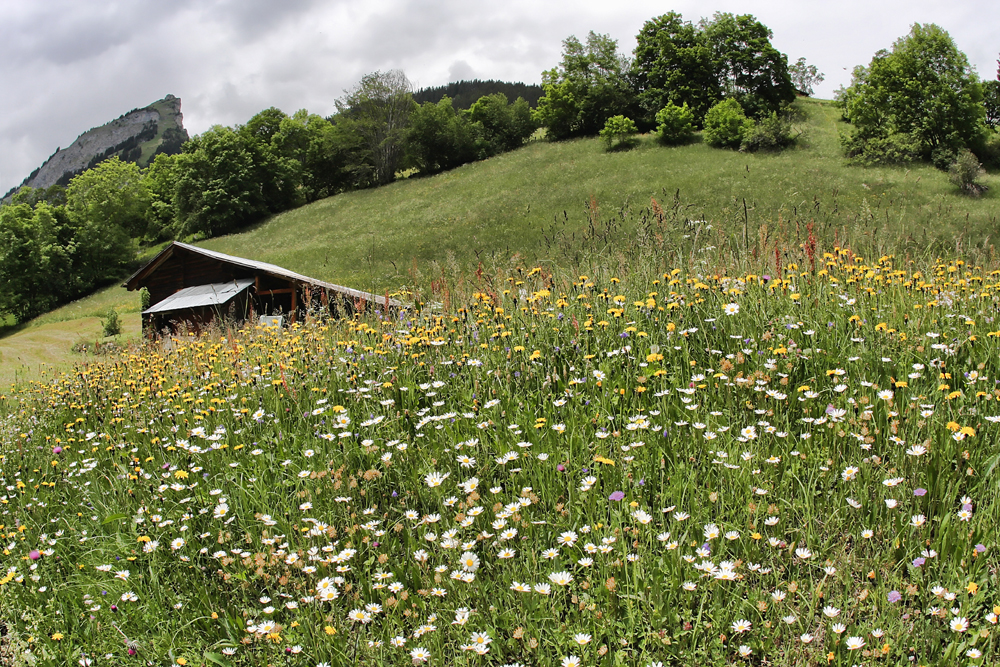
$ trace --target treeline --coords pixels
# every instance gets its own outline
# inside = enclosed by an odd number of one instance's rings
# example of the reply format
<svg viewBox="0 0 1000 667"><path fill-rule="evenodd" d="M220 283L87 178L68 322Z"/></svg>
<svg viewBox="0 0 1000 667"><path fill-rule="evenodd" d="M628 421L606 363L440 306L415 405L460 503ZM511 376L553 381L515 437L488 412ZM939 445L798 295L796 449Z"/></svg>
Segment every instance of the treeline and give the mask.
<svg viewBox="0 0 1000 667"><path fill-rule="evenodd" d="M468 109L482 97L493 94L502 93L510 100L515 100L520 97L525 99L532 108L536 106L539 99L543 93L541 86L534 84L526 84L518 82L507 82L490 79L486 80L473 79L454 82L441 86L422 88L415 92L413 96L415 102L419 104L428 102L437 103L444 97L450 98L457 109Z"/></svg>

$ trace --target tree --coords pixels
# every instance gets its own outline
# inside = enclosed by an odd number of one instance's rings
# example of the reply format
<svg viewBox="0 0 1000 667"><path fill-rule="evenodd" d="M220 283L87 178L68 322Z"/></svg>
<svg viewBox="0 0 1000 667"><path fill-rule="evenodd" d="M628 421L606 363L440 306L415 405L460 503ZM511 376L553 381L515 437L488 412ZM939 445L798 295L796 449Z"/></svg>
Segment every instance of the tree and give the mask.
<svg viewBox="0 0 1000 667"><path fill-rule="evenodd" d="M538 126L532 118L531 110L524 98L519 98L513 103L509 103L505 94L497 93L482 97L473 104L469 113L470 119L481 126L483 137L489 145L491 154L497 154L513 150L523 145Z"/></svg>
<svg viewBox="0 0 1000 667"><path fill-rule="evenodd" d="M1000 79L992 81L985 81L982 85L985 111L984 122L992 129L996 129L1000 124Z"/></svg>
<svg viewBox="0 0 1000 667"><path fill-rule="evenodd" d="M559 66L542 74L544 93L533 116L538 124L547 127L552 138L559 139L582 135L596 135L611 116L632 110L637 104L629 79L629 60L617 52L617 41L608 36L590 31L585 44L572 36L563 41L563 58Z"/></svg>
<svg viewBox="0 0 1000 667"><path fill-rule="evenodd" d="M651 117L669 104L679 106L688 105L699 123L711 106L723 97L715 72L712 53L702 31L674 11L646 22L638 35L633 64L634 79L638 92L639 103L647 116Z"/></svg>
<svg viewBox="0 0 1000 667"><path fill-rule="evenodd" d="M572 86L569 81L559 81L555 70L542 74L544 95L540 98L537 108L532 112L532 116L536 123L547 128L548 136L552 139L558 140L570 137L579 131L580 125L579 118L580 112L575 94L571 90Z"/></svg>
<svg viewBox="0 0 1000 667"><path fill-rule="evenodd" d="M279 132L282 122L289 117L277 107L271 107L255 114L239 131L246 137L261 144L269 145L275 135Z"/></svg>
<svg viewBox="0 0 1000 667"><path fill-rule="evenodd" d="M0 206L0 312L12 315L17 322L23 322L44 312L92 287L93 283L83 282L81 274L76 270L76 261L85 248L78 248L76 241L76 228L63 207L55 207L40 201L33 207L25 203Z"/></svg>
<svg viewBox="0 0 1000 667"><path fill-rule="evenodd" d="M735 98L728 98L712 107L705 116L703 137L705 142L712 146L717 147L739 148L744 135L753 129L754 124L752 120L747 118L743 109Z"/></svg>
<svg viewBox="0 0 1000 667"><path fill-rule="evenodd" d="M701 26L712 54L717 82L725 97L736 99L749 117L755 118L767 115L794 101L795 92L788 70L787 57L771 45L772 31L751 15L735 15L727 13L716 13L710 21L702 21Z"/></svg>
<svg viewBox="0 0 1000 667"><path fill-rule="evenodd" d="M66 191L68 213L78 219L99 228L105 227L109 234L120 228L129 236L141 236L145 231L147 212L150 202L149 194L145 186L142 171L135 163L121 161L116 155L75 176L71 181Z"/></svg>
<svg viewBox="0 0 1000 667"><path fill-rule="evenodd" d="M634 136L638 131L636 124L630 119L622 115L617 115L608 119L599 134L604 141L608 151L613 150L615 140L619 141L618 148L629 147L634 143Z"/></svg>
<svg viewBox="0 0 1000 667"><path fill-rule="evenodd" d="M144 185L149 197L149 207L146 214L145 241L154 243L168 238L176 220L174 203L176 178L176 156L162 153L156 155L143 174Z"/></svg>
<svg viewBox="0 0 1000 667"><path fill-rule="evenodd" d="M481 141L479 128L471 122L465 114L457 113L450 98L445 96L437 103L428 102L416 107L411 116L408 132L408 155L410 162L423 173L429 174L453 168L479 158L481 149L486 150Z"/></svg>
<svg viewBox="0 0 1000 667"><path fill-rule="evenodd" d="M276 156L268 146L228 127L215 126L185 144L183 152L176 157L174 203L179 235L201 234L207 237L228 233L260 219L268 214L287 209L297 203L300 166L296 161Z"/></svg>
<svg viewBox="0 0 1000 667"><path fill-rule="evenodd" d="M825 80L824 74L819 72L817 66L807 64L804 57L800 57L796 63L788 67L791 80L797 91L807 96L811 96L814 91L814 86Z"/></svg>
<svg viewBox="0 0 1000 667"><path fill-rule="evenodd" d="M843 140L848 156L867 162L883 161L879 152L886 146L911 145L918 156L933 160L940 168L947 168L959 149L977 145L983 136L985 111L982 86L964 54L958 49L948 33L934 24L914 24L909 34L897 40L890 51L882 50L876 53L869 66L855 68L853 82L840 98L846 119L854 125L856 132Z"/></svg>
<svg viewBox="0 0 1000 667"><path fill-rule="evenodd" d="M309 202L332 195L355 186L350 166L358 145L358 138L345 137L332 122L318 115L309 113L303 108L292 116L281 119L277 131L270 137L270 149L277 157L296 161L301 171L300 187L304 201ZM345 138L349 140L348 144L343 143Z"/></svg>
<svg viewBox="0 0 1000 667"><path fill-rule="evenodd" d="M349 124L362 140L372 164L374 183L380 185L393 181L403 158L405 147L406 129L415 104L412 97L412 86L403 72L398 69L385 72L376 72L365 75L353 89L345 92L345 96L336 102L342 123Z"/></svg>

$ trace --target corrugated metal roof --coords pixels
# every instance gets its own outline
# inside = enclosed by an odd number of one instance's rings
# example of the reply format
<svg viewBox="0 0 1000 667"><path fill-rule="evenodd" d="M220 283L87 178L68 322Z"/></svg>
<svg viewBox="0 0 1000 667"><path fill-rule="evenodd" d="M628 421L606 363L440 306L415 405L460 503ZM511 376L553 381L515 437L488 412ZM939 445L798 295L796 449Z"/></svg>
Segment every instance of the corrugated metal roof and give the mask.
<svg viewBox="0 0 1000 667"><path fill-rule="evenodd" d="M126 281L124 286L128 287L131 282L150 267L156 265L162 260L169 256L170 252L176 247L224 262L250 269L265 272L279 277L325 288L343 294L352 298L375 302L382 305L386 305L384 296L374 294L330 283L296 273L279 266L272 264L229 255L176 241L174 241L151 261L141 268ZM392 307L402 307L402 303L394 299L389 299L388 305Z"/></svg>
<svg viewBox="0 0 1000 667"><path fill-rule="evenodd" d="M198 307L223 305L255 283L254 279L241 279L230 282L195 286L183 289L161 301L142 313L149 314L174 311Z"/></svg>

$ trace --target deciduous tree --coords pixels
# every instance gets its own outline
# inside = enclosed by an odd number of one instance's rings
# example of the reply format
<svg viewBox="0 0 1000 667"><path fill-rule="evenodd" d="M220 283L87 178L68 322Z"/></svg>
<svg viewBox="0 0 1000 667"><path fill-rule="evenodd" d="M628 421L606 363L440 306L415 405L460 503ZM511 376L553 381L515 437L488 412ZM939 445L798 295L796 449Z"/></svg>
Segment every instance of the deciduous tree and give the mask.
<svg viewBox="0 0 1000 667"><path fill-rule="evenodd" d="M639 102L646 115L651 117L669 104L689 107L699 123L709 108L722 97L722 91L716 78L711 50L701 30L674 11L646 22L638 35L633 67Z"/></svg>
<svg viewBox="0 0 1000 667"><path fill-rule="evenodd" d="M371 161L374 183L379 185L391 182L402 162L405 150L406 130L415 104L412 97L412 85L403 72L397 69L384 72L375 72L364 76L355 87L345 92L345 96L336 102L340 117L339 122L348 127L361 138Z"/></svg>
<svg viewBox="0 0 1000 667"><path fill-rule="evenodd" d="M816 66L807 63L804 57L800 57L796 62L788 68L792 83L798 91L807 96L811 96L814 91L814 86L825 80L824 74L819 72Z"/></svg>
<svg viewBox="0 0 1000 667"><path fill-rule="evenodd" d="M909 34L897 40L889 51L883 50L876 53L869 66L855 68L853 82L840 99L846 119L855 126L856 132L844 140L848 155L866 161L878 161L879 146L910 143L921 157L932 160L940 167L947 168L960 148L978 145L983 133L985 112L982 87L972 67L946 31L933 24L914 24Z"/></svg>
<svg viewBox="0 0 1000 667"><path fill-rule="evenodd" d="M630 62L617 49L617 39L590 31L585 44L574 36L564 39L562 60L559 66L542 74L544 94L540 100L534 115L536 121L547 128L551 137L557 139L581 135L597 135L609 117L635 109L636 101L629 79Z"/></svg>
<svg viewBox="0 0 1000 667"><path fill-rule="evenodd" d="M770 29L751 15L735 15L728 13L716 13L710 21L702 21L701 26L712 54L716 78L724 96L738 101L748 116L756 118L778 111L781 107L795 100L795 91L789 74L786 56L773 47L770 41L772 34Z"/></svg>

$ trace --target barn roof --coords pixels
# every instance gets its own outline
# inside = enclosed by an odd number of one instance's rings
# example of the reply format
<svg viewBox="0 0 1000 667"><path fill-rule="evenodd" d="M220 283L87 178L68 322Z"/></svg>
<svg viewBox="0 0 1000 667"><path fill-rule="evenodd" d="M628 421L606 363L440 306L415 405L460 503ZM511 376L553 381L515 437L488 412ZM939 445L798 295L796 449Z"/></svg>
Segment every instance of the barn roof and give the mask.
<svg viewBox="0 0 1000 667"><path fill-rule="evenodd" d="M177 250L190 252L230 264L298 283L324 288L341 294L352 299L359 299L376 302L380 305L386 305L386 297L338 285L302 275L273 264L229 255L176 241L174 241L134 274L127 279L123 286L130 290L135 290L165 262L172 257ZM392 307L402 307L402 303L394 299L389 299L388 305Z"/></svg>
<svg viewBox="0 0 1000 667"><path fill-rule="evenodd" d="M195 286L183 289L161 301L143 312L144 315L163 312L168 312L198 307L223 305L255 283L253 278L235 280L231 282Z"/></svg>

